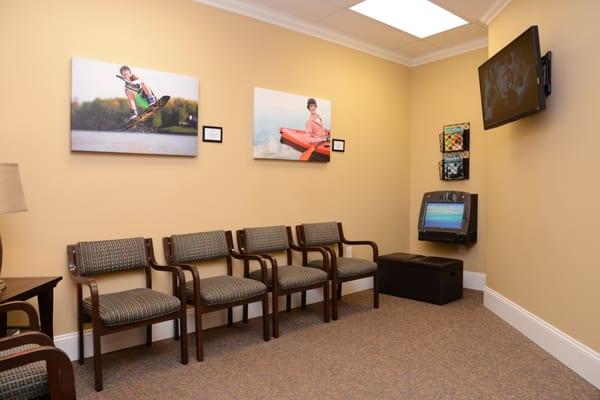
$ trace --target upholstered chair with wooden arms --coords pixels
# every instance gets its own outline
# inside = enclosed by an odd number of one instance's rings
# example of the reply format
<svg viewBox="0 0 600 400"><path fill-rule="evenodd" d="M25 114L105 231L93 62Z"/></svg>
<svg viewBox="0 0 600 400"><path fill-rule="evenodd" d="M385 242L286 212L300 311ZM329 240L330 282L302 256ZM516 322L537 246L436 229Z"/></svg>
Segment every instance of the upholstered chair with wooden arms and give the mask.
<svg viewBox="0 0 600 400"><path fill-rule="evenodd" d="M234 306L245 305L255 302L262 302L263 314L263 337L266 342L270 339L268 316L268 292L266 284L266 273L263 282L251 279L233 276L232 258L247 260L255 260L259 262L262 270L266 272L266 263L261 257L241 255L233 250L232 233L222 231L215 231L174 235L163 238L165 257L168 263L180 266L183 270L191 272L192 280L184 283L187 302L195 307L196 340L196 355L198 360L202 362L204 355L202 332L202 314L223 309L228 309L228 325L233 326L232 310ZM225 259L227 268L226 275L201 278L198 269L198 264ZM179 290L178 286L174 285L175 293Z"/></svg>
<svg viewBox="0 0 600 400"><path fill-rule="evenodd" d="M149 348L152 344L152 324L170 320L179 321L182 332L186 332L186 309L184 285L176 296L163 293L152 289L152 270L169 272L182 283L185 279L183 271L179 266L165 266L157 264L154 257L152 239L136 238L87 242L67 246L70 276L77 285L77 306L79 337L79 363L84 364L83 322L92 322L95 381L95 391L101 391L103 386L101 356L101 336L139 327L146 326L146 343ZM90 277L113 273L136 270L145 273L146 283L145 287L111 293L100 294L96 280ZM188 364L187 343L187 335L181 335L180 346L182 364ZM83 298L83 284L90 289L90 297Z"/></svg>
<svg viewBox="0 0 600 400"><path fill-rule="evenodd" d="M341 223L331 222L324 223L317 223L303 224L296 227L298 240L303 250L303 265L316 268L322 269L326 260L320 258L309 262L307 257L308 247L322 247L328 251L331 264L332 296L332 317L335 321L338 317L337 303L341 299L342 283L362 278L373 277L374 298L373 303L375 308L379 308L378 273L377 265L378 253L378 248L375 242L363 240L359 241L345 239ZM344 245L366 245L372 248L373 260L349 257L344 257ZM338 255L331 246L338 246ZM305 304L305 296L303 296L303 307Z"/></svg>
<svg viewBox="0 0 600 400"><path fill-rule="evenodd" d="M326 261L323 270L294 265L292 261L292 250L300 251L299 247L293 243L291 227L279 226L248 228L237 231L238 246L241 254L256 255L266 259L270 262L271 267L267 272L267 284L272 294L273 330L273 337L279 337L279 319L278 298L282 295L288 296L288 311L290 306L289 297L292 293L318 288L322 288L324 297L324 321L329 323L328 274L328 262ZM244 260L244 276L260 281L264 280L264 270L249 271L249 262ZM285 251L286 261L283 265L279 264L273 253L280 253ZM321 249L322 257L327 260L327 252ZM246 320L248 309L244 308L244 320Z"/></svg>
<svg viewBox="0 0 600 400"><path fill-rule="evenodd" d="M12 311L23 311L28 315L30 331L0 339L0 399L38 399L45 398L67 400L76 399L73 369L72 363L63 351L54 347L52 340L46 335L40 332L37 314L34 308L29 303L18 301L0 304L0 314Z"/></svg>

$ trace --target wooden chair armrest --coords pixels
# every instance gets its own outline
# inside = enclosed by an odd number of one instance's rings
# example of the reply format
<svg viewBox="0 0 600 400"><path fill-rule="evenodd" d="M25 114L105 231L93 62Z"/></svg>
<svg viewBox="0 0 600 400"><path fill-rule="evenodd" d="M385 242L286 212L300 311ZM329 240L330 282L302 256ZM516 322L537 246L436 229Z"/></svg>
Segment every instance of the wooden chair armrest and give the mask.
<svg viewBox="0 0 600 400"><path fill-rule="evenodd" d="M297 251L316 252L320 253L323 258L323 266L326 272L329 273L330 271L330 264L328 255L329 253L330 248L326 247L319 247L297 246L292 244L292 248Z"/></svg>
<svg viewBox="0 0 600 400"><path fill-rule="evenodd" d="M40 332L26 332L13 336L2 338L0 340L0 351L7 350L7 349L28 344L37 344L41 346L53 346L52 340L46 335Z"/></svg>
<svg viewBox="0 0 600 400"><path fill-rule="evenodd" d="M176 273L181 272L182 268L181 264L159 264L154 261L150 263L152 268L156 270L161 271Z"/></svg>
<svg viewBox="0 0 600 400"><path fill-rule="evenodd" d="M378 257L378 248L377 244L373 241L369 241L361 240L358 241L354 240L350 240L344 239L343 238L342 243L350 245L368 245L372 247L373 251L373 261L377 263Z"/></svg>
<svg viewBox="0 0 600 400"><path fill-rule="evenodd" d="M97 283L95 279L84 277L76 273L76 269L70 265L69 267L71 279L78 285L85 285L89 287L91 300L92 310L92 315L97 315L99 311L99 307L98 290Z"/></svg>
<svg viewBox="0 0 600 400"><path fill-rule="evenodd" d="M73 269L69 268L71 273L71 279L76 283L80 285L85 285L89 287L92 291L92 287L96 287L97 290L97 284L95 279L87 277L82 276L76 273Z"/></svg>
<svg viewBox="0 0 600 400"><path fill-rule="evenodd" d="M277 274L278 264L277 259L269 254L259 254L260 257L268 260L271 264L272 284L272 288L278 287L278 272ZM266 263L264 271L262 268L262 265L261 263L262 278L264 284L268 286Z"/></svg>
<svg viewBox="0 0 600 400"><path fill-rule="evenodd" d="M267 272L267 268L266 263L264 257L257 255L253 255L240 253L234 250L230 250L230 253L233 258L241 260L251 260L259 262L262 274L266 277Z"/></svg>
<svg viewBox="0 0 600 400"><path fill-rule="evenodd" d="M30 304L26 302L22 301L7 302L9 303L0 304L0 314L9 312L10 311L22 311L26 313L28 317L29 321L29 329L35 330L39 330L39 322L37 313L34 307Z"/></svg>
<svg viewBox="0 0 600 400"><path fill-rule="evenodd" d="M160 271L170 272L174 274L178 279L180 292L178 296L180 300L184 305L186 301L185 282L185 276L181 265L161 265L156 263L155 260L150 260L150 264L153 269ZM199 286L199 276L197 280ZM197 270L196 275L197 277ZM191 273L194 274L194 272Z"/></svg>
<svg viewBox="0 0 600 400"><path fill-rule="evenodd" d="M194 287L195 290L199 291L201 283L199 273L196 267L186 264L170 264L170 265L179 267L184 271L188 271L191 273ZM185 278L185 273L182 284L185 288L186 283Z"/></svg>
<svg viewBox="0 0 600 400"><path fill-rule="evenodd" d="M62 350L49 346L43 346L38 348L23 351L0 358L0 372L15 368L39 361L46 361L48 377L49 390L51 399L74 400L76 397L73 368L72 364L68 357Z"/></svg>

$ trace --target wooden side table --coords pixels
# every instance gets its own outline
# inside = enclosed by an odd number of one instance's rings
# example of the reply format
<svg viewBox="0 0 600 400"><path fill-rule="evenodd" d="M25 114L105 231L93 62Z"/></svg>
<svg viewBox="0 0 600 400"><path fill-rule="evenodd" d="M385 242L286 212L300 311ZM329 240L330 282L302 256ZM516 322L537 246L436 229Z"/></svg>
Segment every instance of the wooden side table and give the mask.
<svg viewBox="0 0 600 400"><path fill-rule="evenodd" d="M55 277L21 277L3 278L7 288L0 293L0 304L6 302L19 300L23 301L31 298L37 295L39 313L40 319L41 331L53 339L53 289L63 277L57 276ZM0 315L0 337L6 336L7 326L7 314Z"/></svg>

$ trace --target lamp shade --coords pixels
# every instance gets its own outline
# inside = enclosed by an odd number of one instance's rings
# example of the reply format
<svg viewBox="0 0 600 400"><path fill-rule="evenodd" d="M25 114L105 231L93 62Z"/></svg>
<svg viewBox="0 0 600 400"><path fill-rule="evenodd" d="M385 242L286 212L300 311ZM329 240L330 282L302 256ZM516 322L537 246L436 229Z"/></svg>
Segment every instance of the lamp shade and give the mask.
<svg viewBox="0 0 600 400"><path fill-rule="evenodd" d="M10 213L22 211L26 211L26 207L24 195L19 172L18 164L14 163L0 163L0 214Z"/></svg>

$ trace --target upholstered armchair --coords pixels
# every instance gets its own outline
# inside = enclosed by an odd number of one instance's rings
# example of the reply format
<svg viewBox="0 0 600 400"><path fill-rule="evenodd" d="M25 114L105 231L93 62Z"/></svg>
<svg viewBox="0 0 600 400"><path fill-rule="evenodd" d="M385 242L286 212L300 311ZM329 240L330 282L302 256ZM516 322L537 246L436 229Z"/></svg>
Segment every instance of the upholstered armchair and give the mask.
<svg viewBox="0 0 600 400"><path fill-rule="evenodd" d="M63 351L54 347L52 339L40 332L37 314L33 306L25 302L17 301L0 305L0 313L20 310L28 314L30 331L13 336L0 339L0 399L16 399L45 398L67 400L76 399L73 369L72 363Z"/></svg>
<svg viewBox="0 0 600 400"><path fill-rule="evenodd" d="M199 361L203 360L204 354L202 334L202 314L223 309L228 309L228 325L232 326L233 322L232 311L234 306L245 305L255 302L262 302L263 314L263 337L266 342L270 339L268 316L268 292L266 284L266 262L258 256L250 256L239 254L233 250L232 233L222 231L218 231L173 235L162 239L167 263L180 266L183 270L191 272L192 280L184 283L187 302L195 307L196 342L196 356ZM263 281L233 276L232 263L232 257L249 261L254 260L259 262L261 270L265 272ZM226 261L226 275L201 278L198 270L199 264L220 259ZM180 289L174 280L174 293L178 293Z"/></svg>
<svg viewBox="0 0 600 400"><path fill-rule="evenodd" d="M79 338L79 363L84 364L83 323L92 322L95 381L95 391L101 391L103 386L101 355L101 336L139 327L146 326L146 343L149 348L152 344L152 324L170 320L179 321L182 332L186 332L186 309L184 285L176 296L166 294L152 289L152 269L169 272L182 283L185 279L182 268L175 266L162 266L157 264L154 257L152 239L138 238L85 242L67 246L68 260L71 277L77 285L77 307ZM146 283L145 287L111 293L100 294L95 277L106 274L133 270L145 273ZM180 341L182 365L188 363L187 346L187 336L183 334ZM90 297L83 298L83 285L89 287Z"/></svg>
<svg viewBox="0 0 600 400"><path fill-rule="evenodd" d="M267 285L272 294L273 330L273 337L279 337L279 296L287 295L287 309L290 309L290 297L292 293L317 288L323 288L324 304L324 321L329 323L328 276L328 261L324 262L324 270L321 270L294 265L292 261L292 250L300 251L299 247L293 243L291 227L282 226L273 226L269 227L247 228L237 231L237 240L240 253L250 255L257 255L266 259L270 262L271 266L266 272L267 276ZM265 273L264 269L249 271L249 260L244 260L244 276L255 280L264 281ZM286 256L286 261L284 265L280 265L272 253L285 252ZM319 248L323 258L327 261L327 253ZM247 308L244 307L244 319L247 320Z"/></svg>
<svg viewBox="0 0 600 400"><path fill-rule="evenodd" d="M379 308L378 273L377 265L378 253L378 248L375 242L363 240L359 241L345 239L341 223L331 222L317 223L303 224L296 227L298 240L303 250L303 265L321 269L326 265L326 259L320 258L309 262L307 255L311 247L321 247L329 253L331 265L331 272L332 290L337 291L332 294L332 317L335 321L338 316L337 304L341 297L343 282L369 277L373 277L374 308ZM344 245L367 245L371 247L373 256L372 260L357 258L344 257ZM338 254L336 254L332 246L338 247Z"/></svg>

